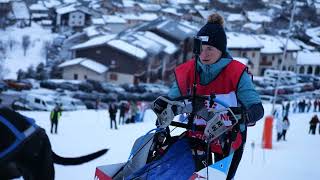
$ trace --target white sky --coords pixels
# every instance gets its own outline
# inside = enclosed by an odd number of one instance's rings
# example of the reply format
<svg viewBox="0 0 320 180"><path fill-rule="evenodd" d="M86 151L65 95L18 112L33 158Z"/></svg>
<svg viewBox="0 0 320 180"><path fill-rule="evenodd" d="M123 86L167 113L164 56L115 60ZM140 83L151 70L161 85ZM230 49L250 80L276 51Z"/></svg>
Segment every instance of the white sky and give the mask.
<svg viewBox="0 0 320 180"><path fill-rule="evenodd" d="M85 164L77 166L67 166L55 165L56 173L56 179L60 180L77 179L93 179L96 167L103 165L126 161L129 156L130 151L135 139L154 128L155 115L148 109L143 123L131 124L119 127L119 130L110 130L110 122L107 110L93 111L86 111L63 112L62 117L59 123L58 135L51 135L49 132L50 123L49 118L49 112L21 112L23 114L36 119L37 123L47 131L51 141L53 150L60 155L65 156L78 156L90 153L105 148L110 148L109 152L100 158ZM276 142L275 126L273 136L273 149L264 151L261 147L261 143L264 120L260 120L256 126L248 129L248 136L244 154L238 170L235 179L240 180L249 180L253 179L266 180L281 180L285 179L296 180L308 179L313 180L319 179L320 156L318 156L320 149L320 135L308 135L309 120L315 113L307 113L305 114L289 114L289 119L291 123L290 129L288 130L286 142ZM264 105L266 114L270 114L271 104ZM253 150L251 144L254 141L255 147Z"/></svg>

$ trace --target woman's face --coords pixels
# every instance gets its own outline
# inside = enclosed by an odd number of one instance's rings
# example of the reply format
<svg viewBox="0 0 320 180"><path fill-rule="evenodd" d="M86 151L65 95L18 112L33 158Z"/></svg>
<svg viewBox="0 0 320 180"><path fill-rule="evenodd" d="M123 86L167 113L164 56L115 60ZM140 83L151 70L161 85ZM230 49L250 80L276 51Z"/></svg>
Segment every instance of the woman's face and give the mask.
<svg viewBox="0 0 320 180"><path fill-rule="evenodd" d="M200 55L200 57L202 64L204 64L209 65L214 63L218 60L219 60L222 54L222 52L216 48L212 46L208 45L202 45L202 51Z"/></svg>

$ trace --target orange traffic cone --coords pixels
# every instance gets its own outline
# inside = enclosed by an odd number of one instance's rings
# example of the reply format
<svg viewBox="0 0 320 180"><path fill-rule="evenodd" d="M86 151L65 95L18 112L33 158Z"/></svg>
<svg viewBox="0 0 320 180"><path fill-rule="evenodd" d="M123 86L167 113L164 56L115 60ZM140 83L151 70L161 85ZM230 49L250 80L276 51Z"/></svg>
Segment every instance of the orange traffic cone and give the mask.
<svg viewBox="0 0 320 180"><path fill-rule="evenodd" d="M266 117L265 120L263 134L262 144L262 148L267 149L272 149L272 134L273 120L273 116L270 115Z"/></svg>

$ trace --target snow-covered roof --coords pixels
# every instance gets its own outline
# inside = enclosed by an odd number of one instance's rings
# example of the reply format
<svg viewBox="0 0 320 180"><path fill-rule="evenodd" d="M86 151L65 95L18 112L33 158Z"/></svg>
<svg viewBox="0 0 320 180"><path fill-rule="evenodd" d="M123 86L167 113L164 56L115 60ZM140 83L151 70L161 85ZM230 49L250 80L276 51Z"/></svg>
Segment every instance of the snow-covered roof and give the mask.
<svg viewBox="0 0 320 180"><path fill-rule="evenodd" d="M293 41L294 40L289 39L288 38L287 50L290 51L298 51L302 49ZM284 37L277 36L277 38L281 41L284 46L286 43L287 38L282 38Z"/></svg>
<svg viewBox="0 0 320 180"><path fill-rule="evenodd" d="M253 36L241 33L231 32L227 32L227 47L231 49L258 49L263 48L262 44L257 41Z"/></svg>
<svg viewBox="0 0 320 180"><path fill-rule="evenodd" d="M230 14L227 18L228 23L229 22L240 21L244 21L247 19L241 14Z"/></svg>
<svg viewBox="0 0 320 180"><path fill-rule="evenodd" d="M102 18L91 18L93 24L98 25L104 25L105 23L104 19Z"/></svg>
<svg viewBox="0 0 320 180"><path fill-rule="evenodd" d="M49 15L45 13L32 13L31 16L32 20L34 18L47 18Z"/></svg>
<svg viewBox="0 0 320 180"><path fill-rule="evenodd" d="M257 35L255 36L254 36L263 46L262 50L261 48L261 53L266 54L274 54L281 53L283 52L282 47L283 49L283 44L276 37L269 35Z"/></svg>
<svg viewBox="0 0 320 180"><path fill-rule="evenodd" d="M77 6L77 4L71 4L67 6L58 7L56 10L56 13L59 14L65 14L70 13L76 11L80 11L87 14L91 14L86 8L81 6Z"/></svg>
<svg viewBox="0 0 320 180"><path fill-rule="evenodd" d="M294 42L303 49L311 50L315 50L315 47L308 45L301 41L297 39L293 39Z"/></svg>
<svg viewBox="0 0 320 180"><path fill-rule="evenodd" d="M130 0L122 0L123 7L129 8L134 7L135 3L134 1Z"/></svg>
<svg viewBox="0 0 320 180"><path fill-rule="evenodd" d="M161 10L161 6L157 4L153 4L141 3L137 3L137 5L141 7L144 11L157 11Z"/></svg>
<svg viewBox="0 0 320 180"><path fill-rule="evenodd" d="M202 18L206 20L210 15L216 12L216 10L212 9L210 10L198 10L199 14L203 17Z"/></svg>
<svg viewBox="0 0 320 180"><path fill-rule="evenodd" d="M314 43L318 45L320 45L320 27L315 27L317 28L310 28L306 30L306 34L311 38L310 41L310 42Z"/></svg>
<svg viewBox="0 0 320 180"><path fill-rule="evenodd" d="M76 45L70 48L71 49L73 50L86 48L88 47L92 47L102 45L107 43L107 42L117 36L115 35L117 34L108 34L110 35L106 35L95 37L83 43L79 44Z"/></svg>
<svg viewBox="0 0 320 180"><path fill-rule="evenodd" d="M12 4L12 10L16 19L29 19L30 17L29 11L27 6L25 2L23 1L13 1Z"/></svg>
<svg viewBox="0 0 320 180"><path fill-rule="evenodd" d="M157 42L165 46L164 52L168 54L172 54L176 52L178 49L175 44L161 37L154 33L149 31L144 31L146 32L137 32L143 34L144 36Z"/></svg>
<svg viewBox="0 0 320 180"><path fill-rule="evenodd" d="M174 21L170 20L164 20L155 26L156 29L162 33L163 33L171 37L180 41L188 38L193 36L197 32L194 28L190 28L190 27L179 22L178 23Z"/></svg>
<svg viewBox="0 0 320 180"><path fill-rule="evenodd" d="M152 21L158 18L158 15L154 13L142 13L138 14L121 14L121 17L127 20L137 20L148 21Z"/></svg>
<svg viewBox="0 0 320 180"><path fill-rule="evenodd" d="M146 37L145 37L137 32L135 32L127 36L122 37L121 39L124 39L131 44L144 49L153 54L159 54L164 48L164 46L157 42L153 40Z"/></svg>
<svg viewBox="0 0 320 180"><path fill-rule="evenodd" d="M50 8L55 7L61 5L61 2L57 0L45 0L47 1L43 1L43 2L45 6L45 7Z"/></svg>
<svg viewBox="0 0 320 180"><path fill-rule="evenodd" d="M33 10L40 11L38 10L42 11L46 11L49 9L43 5L45 4L43 4L38 2L37 4L32 4L29 8L32 12Z"/></svg>
<svg viewBox="0 0 320 180"><path fill-rule="evenodd" d="M124 24L126 23L126 20L123 18L117 15L104 15L102 16L104 20L107 24L113 23L114 25L115 23Z"/></svg>
<svg viewBox="0 0 320 180"><path fill-rule="evenodd" d="M255 11L248 11L246 14L248 19L252 22L258 23L267 22L272 22L272 18L268 16L267 16Z"/></svg>
<svg viewBox="0 0 320 180"><path fill-rule="evenodd" d="M183 4L192 4L195 2L192 0L168 0L168 3L176 5Z"/></svg>
<svg viewBox="0 0 320 180"><path fill-rule="evenodd" d="M167 13L172 14L178 16L182 16L183 14L178 12L176 8L170 7L162 9L161 10L161 11Z"/></svg>
<svg viewBox="0 0 320 180"><path fill-rule="evenodd" d="M261 24L253 23L245 23L243 26L243 28L252 29L250 30L256 31L262 28L262 25Z"/></svg>
<svg viewBox="0 0 320 180"><path fill-rule="evenodd" d="M104 65L102 64L92 60L85 58L75 58L77 59L70 60L63 63L58 66L62 68L76 65L80 65L98 73L101 74L107 71L109 69Z"/></svg>
<svg viewBox="0 0 320 180"><path fill-rule="evenodd" d="M115 48L127 53L140 59L143 59L147 57L147 53L142 49L128 43L122 40L112 40L108 42L107 43L107 44Z"/></svg>
<svg viewBox="0 0 320 180"><path fill-rule="evenodd" d="M298 53L297 60L297 64L300 65L320 65L320 54L319 52L303 51L299 51Z"/></svg>

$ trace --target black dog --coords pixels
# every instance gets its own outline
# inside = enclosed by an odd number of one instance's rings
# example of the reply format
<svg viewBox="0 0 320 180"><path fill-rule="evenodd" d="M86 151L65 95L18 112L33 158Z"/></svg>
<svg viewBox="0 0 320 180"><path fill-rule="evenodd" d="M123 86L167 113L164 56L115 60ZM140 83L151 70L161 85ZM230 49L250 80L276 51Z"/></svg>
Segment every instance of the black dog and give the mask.
<svg viewBox="0 0 320 180"><path fill-rule="evenodd" d="M32 120L16 112L6 108L0 108L0 179L3 180L17 178L21 176L26 180L53 180L55 175L54 168L54 163L64 165L76 165L84 163L94 159L106 153L109 149L104 149L91 154L79 157L69 158L60 157L52 151L50 142L45 130L35 125Z"/></svg>

